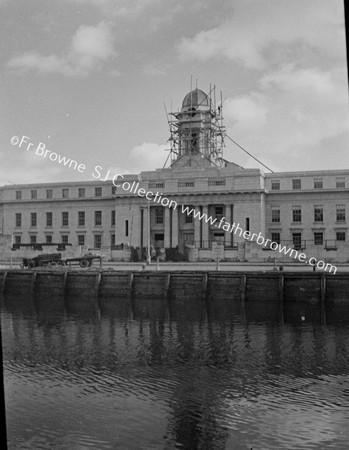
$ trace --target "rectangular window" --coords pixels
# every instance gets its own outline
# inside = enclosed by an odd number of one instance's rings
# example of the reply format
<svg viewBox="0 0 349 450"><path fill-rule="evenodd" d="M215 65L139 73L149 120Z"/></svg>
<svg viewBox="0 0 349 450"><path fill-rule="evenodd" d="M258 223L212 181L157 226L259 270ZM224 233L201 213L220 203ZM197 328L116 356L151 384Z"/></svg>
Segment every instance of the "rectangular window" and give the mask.
<svg viewBox="0 0 349 450"><path fill-rule="evenodd" d="M345 205L343 204L339 205L336 205L336 221L339 222L345 222L346 220L346 212Z"/></svg>
<svg viewBox="0 0 349 450"><path fill-rule="evenodd" d="M111 246L115 246L115 234L111 234Z"/></svg>
<svg viewBox="0 0 349 450"><path fill-rule="evenodd" d="M95 211L95 226L101 226L102 224L102 211Z"/></svg>
<svg viewBox="0 0 349 450"><path fill-rule="evenodd" d="M94 237L94 248L99 249L101 248L102 239L102 235L100 234L95 234Z"/></svg>
<svg viewBox="0 0 349 450"><path fill-rule="evenodd" d="M53 223L53 213L51 212L46 212L46 227L52 227Z"/></svg>
<svg viewBox="0 0 349 450"><path fill-rule="evenodd" d="M79 211L78 214L78 226L85 226L85 211Z"/></svg>
<svg viewBox="0 0 349 450"><path fill-rule="evenodd" d="M179 181L178 183L178 187L180 188L185 187L194 187L195 183L194 181Z"/></svg>
<svg viewBox="0 0 349 450"><path fill-rule="evenodd" d="M17 227L21 227L22 225L22 214L20 213L16 213L15 216L15 226Z"/></svg>
<svg viewBox="0 0 349 450"><path fill-rule="evenodd" d="M112 196L113 195L117 194L116 193L116 186L113 185L111 189Z"/></svg>
<svg viewBox="0 0 349 450"><path fill-rule="evenodd" d="M31 212L31 227L36 227L37 225L37 213L33 212L32 214Z"/></svg>
<svg viewBox="0 0 349 450"><path fill-rule="evenodd" d="M280 180L271 180L271 190L280 190Z"/></svg>
<svg viewBox="0 0 349 450"><path fill-rule="evenodd" d="M61 235L61 243L64 244L68 244L69 238L69 236L67 235Z"/></svg>
<svg viewBox="0 0 349 450"><path fill-rule="evenodd" d="M248 216L246 219L245 226L245 230L249 232L250 230L250 219Z"/></svg>
<svg viewBox="0 0 349 450"><path fill-rule="evenodd" d="M46 235L46 243L51 244L52 242L52 235Z"/></svg>
<svg viewBox="0 0 349 450"><path fill-rule="evenodd" d="M159 189L164 188L164 182L149 181L149 185L148 183L149 188L155 188Z"/></svg>
<svg viewBox="0 0 349 450"><path fill-rule="evenodd" d="M293 222L301 222L302 220L302 214L301 207L299 206L294 206L292 207L292 211L293 217L292 215Z"/></svg>
<svg viewBox="0 0 349 450"><path fill-rule="evenodd" d="M84 198L85 196L85 188L78 188L78 197L80 198Z"/></svg>
<svg viewBox="0 0 349 450"><path fill-rule="evenodd" d="M292 189L296 190L297 189L301 189L301 179L293 179L292 182Z"/></svg>
<svg viewBox="0 0 349 450"><path fill-rule="evenodd" d="M21 200L22 198L22 191L16 191L16 200Z"/></svg>
<svg viewBox="0 0 349 450"><path fill-rule="evenodd" d="M53 198L53 190L51 189L47 189L46 192L46 198L49 199Z"/></svg>
<svg viewBox="0 0 349 450"><path fill-rule="evenodd" d="M62 190L62 198L68 198L69 196L69 189L65 188L63 189Z"/></svg>
<svg viewBox="0 0 349 450"><path fill-rule="evenodd" d="M346 239L346 233L344 232L336 232L336 240L339 241L345 241Z"/></svg>
<svg viewBox="0 0 349 450"><path fill-rule="evenodd" d="M31 190L31 199L37 199L37 190Z"/></svg>
<svg viewBox="0 0 349 450"><path fill-rule="evenodd" d="M323 222L323 206L321 205L317 205L315 206L314 207L314 221L317 222Z"/></svg>
<svg viewBox="0 0 349 450"><path fill-rule="evenodd" d="M78 245L80 246L84 246L85 244L85 235L78 235Z"/></svg>
<svg viewBox="0 0 349 450"><path fill-rule="evenodd" d="M163 224L164 220L164 209L162 208L156 208L156 224Z"/></svg>
<svg viewBox="0 0 349 450"><path fill-rule="evenodd" d="M321 232L314 232L314 244L317 245L323 245L323 233Z"/></svg>
<svg viewBox="0 0 349 450"><path fill-rule="evenodd" d="M273 208L272 211L272 222L275 223L279 223L280 221L280 209Z"/></svg>
<svg viewBox="0 0 349 450"><path fill-rule="evenodd" d="M314 188L317 189L322 189L323 187L323 179L321 178L314 178Z"/></svg>
<svg viewBox="0 0 349 450"><path fill-rule="evenodd" d="M293 245L294 249L299 250L303 247L302 246L301 233L297 232L296 232L292 234Z"/></svg>
<svg viewBox="0 0 349 450"><path fill-rule="evenodd" d="M345 188L345 177L336 177L336 188Z"/></svg>
<svg viewBox="0 0 349 450"><path fill-rule="evenodd" d="M223 180L208 180L208 186L224 186L226 185L226 181L225 179Z"/></svg>
<svg viewBox="0 0 349 450"><path fill-rule="evenodd" d="M219 220L223 217L224 211L224 207L222 206L215 206L215 218L219 219Z"/></svg>
<svg viewBox="0 0 349 450"><path fill-rule="evenodd" d="M69 213L67 212L62 212L62 226L65 227L69 225Z"/></svg>
<svg viewBox="0 0 349 450"><path fill-rule="evenodd" d="M95 197L101 197L102 195L102 187L95 187Z"/></svg>
<svg viewBox="0 0 349 450"><path fill-rule="evenodd" d="M278 232L272 232L271 235L271 239L272 241L278 243L276 244L280 244L280 233Z"/></svg>
<svg viewBox="0 0 349 450"><path fill-rule="evenodd" d="M127 220L125 220L125 236L128 237L129 233L129 221Z"/></svg>
<svg viewBox="0 0 349 450"><path fill-rule="evenodd" d="M37 240L37 236L35 235L30 235L30 243L32 244L36 244Z"/></svg>
<svg viewBox="0 0 349 450"><path fill-rule="evenodd" d="M20 235L16 235L15 238L15 244L21 244L21 236Z"/></svg>
<svg viewBox="0 0 349 450"><path fill-rule="evenodd" d="M115 226L116 222L116 212L117 211L113 210L111 212L111 226Z"/></svg>
<svg viewBox="0 0 349 450"><path fill-rule="evenodd" d="M189 215L185 213L185 223L193 223L193 216L191 215ZM184 206L188 208L188 210L189 210L193 208L191 205L186 205Z"/></svg>

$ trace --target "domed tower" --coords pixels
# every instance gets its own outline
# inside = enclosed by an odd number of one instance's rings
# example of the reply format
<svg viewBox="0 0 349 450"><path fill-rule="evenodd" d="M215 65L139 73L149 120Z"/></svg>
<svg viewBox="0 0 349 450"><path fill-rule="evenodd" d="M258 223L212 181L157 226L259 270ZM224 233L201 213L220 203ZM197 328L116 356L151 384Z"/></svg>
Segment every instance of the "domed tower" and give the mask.
<svg viewBox="0 0 349 450"><path fill-rule="evenodd" d="M171 114L176 119L170 122L171 132L172 153L173 157L172 163L182 160L181 165L187 165L191 166L193 161L200 162L200 165L211 166L209 165L221 166L223 163L223 138L222 111L221 107L215 108L214 102L211 97L206 94L201 90L196 88L187 94L184 98L180 112Z"/></svg>

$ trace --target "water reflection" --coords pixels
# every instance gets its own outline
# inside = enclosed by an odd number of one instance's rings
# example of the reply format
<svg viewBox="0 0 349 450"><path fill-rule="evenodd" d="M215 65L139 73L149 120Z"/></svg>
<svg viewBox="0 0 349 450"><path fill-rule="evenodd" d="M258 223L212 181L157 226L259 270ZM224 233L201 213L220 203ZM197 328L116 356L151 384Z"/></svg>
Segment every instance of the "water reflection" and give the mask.
<svg viewBox="0 0 349 450"><path fill-rule="evenodd" d="M91 298L7 297L1 300L1 315L9 448L179 449L346 449L349 436L346 425L349 418L348 305L337 305L322 311L318 304L298 303L271 304L263 301L253 302L183 300Z"/></svg>

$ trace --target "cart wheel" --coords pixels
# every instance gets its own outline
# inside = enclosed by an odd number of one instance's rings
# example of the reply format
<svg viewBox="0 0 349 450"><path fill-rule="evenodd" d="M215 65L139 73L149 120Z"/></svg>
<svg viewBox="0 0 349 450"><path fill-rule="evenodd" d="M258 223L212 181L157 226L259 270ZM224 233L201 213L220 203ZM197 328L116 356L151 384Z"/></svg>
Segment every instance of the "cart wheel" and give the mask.
<svg viewBox="0 0 349 450"><path fill-rule="evenodd" d="M34 269L36 266L34 261L30 261L28 264L28 268L30 269Z"/></svg>
<svg viewBox="0 0 349 450"><path fill-rule="evenodd" d="M79 263L80 267L85 268L89 266L89 261L86 259L81 259Z"/></svg>

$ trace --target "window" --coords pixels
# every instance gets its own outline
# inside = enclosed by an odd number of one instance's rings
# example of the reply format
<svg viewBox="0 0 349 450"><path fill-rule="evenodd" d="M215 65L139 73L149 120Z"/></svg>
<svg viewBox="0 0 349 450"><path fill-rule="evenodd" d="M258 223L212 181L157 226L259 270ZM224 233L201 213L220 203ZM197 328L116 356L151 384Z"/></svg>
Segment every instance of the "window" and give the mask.
<svg viewBox="0 0 349 450"><path fill-rule="evenodd" d="M278 224L280 221L280 209L276 208L273 208L272 211L272 222L275 223L277 222Z"/></svg>
<svg viewBox="0 0 349 450"><path fill-rule="evenodd" d="M245 230L249 232L250 230L250 219L251 218L247 217L245 223Z"/></svg>
<svg viewBox="0 0 349 450"><path fill-rule="evenodd" d="M113 210L111 212L111 226L115 226L116 220L116 212L117 211Z"/></svg>
<svg viewBox="0 0 349 450"><path fill-rule="evenodd" d="M37 190L31 190L31 199L37 199Z"/></svg>
<svg viewBox="0 0 349 450"><path fill-rule="evenodd" d="M346 218L346 214L345 205L343 204L339 205L336 205L336 221L339 222L345 222Z"/></svg>
<svg viewBox="0 0 349 450"><path fill-rule="evenodd" d="M20 213L16 213L15 216L15 221L16 227L21 227L22 225L22 214Z"/></svg>
<svg viewBox="0 0 349 450"><path fill-rule="evenodd" d="M85 196L85 188L78 188L78 197L80 198L84 198Z"/></svg>
<svg viewBox="0 0 349 450"><path fill-rule="evenodd" d="M271 235L271 239L272 241L278 243L276 244L280 244L280 232L272 232Z"/></svg>
<svg viewBox="0 0 349 450"><path fill-rule="evenodd" d="M115 246L115 234L111 234L111 246Z"/></svg>
<svg viewBox="0 0 349 450"><path fill-rule="evenodd" d="M35 235L30 235L30 243L32 244L36 244L37 240L37 236Z"/></svg>
<svg viewBox="0 0 349 450"><path fill-rule="evenodd" d="M16 200L21 200L22 198L22 191L16 191Z"/></svg>
<svg viewBox="0 0 349 450"><path fill-rule="evenodd" d="M314 221L317 222L323 222L323 206L319 205L315 205L317 206L314 206Z"/></svg>
<svg viewBox="0 0 349 450"><path fill-rule="evenodd" d="M301 233L297 232L296 232L292 234L292 237L294 249L299 250L302 248Z"/></svg>
<svg viewBox="0 0 349 450"><path fill-rule="evenodd" d="M221 219L223 217L224 211L224 207L222 206L215 206L215 216L217 219Z"/></svg>
<svg viewBox="0 0 349 450"><path fill-rule="evenodd" d="M37 213L33 212L32 214L31 212L31 227L36 227L37 225Z"/></svg>
<svg viewBox="0 0 349 450"><path fill-rule="evenodd" d="M323 232L314 232L314 244L317 245L323 245Z"/></svg>
<svg viewBox="0 0 349 450"><path fill-rule="evenodd" d="M187 215L189 214L185 213L185 223L193 223L193 216L191 215ZM187 205L186 204L184 208L188 208L187 210L188 212L191 208L192 210L192 206Z"/></svg>
<svg viewBox="0 0 349 450"><path fill-rule="evenodd" d="M129 231L129 221L127 220L125 220L125 236L128 237Z"/></svg>
<svg viewBox="0 0 349 450"><path fill-rule="evenodd" d="M69 236L67 235L61 235L61 243L64 244L68 244L69 238Z"/></svg>
<svg viewBox="0 0 349 450"><path fill-rule="evenodd" d="M52 227L53 223L53 213L51 212L47 212L46 215L46 227Z"/></svg>
<svg viewBox="0 0 349 450"><path fill-rule="evenodd" d="M84 246L85 244L85 235L78 235L78 245L80 246Z"/></svg>
<svg viewBox="0 0 349 450"><path fill-rule="evenodd" d="M209 180L208 182L208 186L224 186L226 185L226 181L225 179L223 180Z"/></svg>
<svg viewBox="0 0 349 450"><path fill-rule="evenodd" d="M345 188L345 177L336 177L336 188Z"/></svg>
<svg viewBox="0 0 349 450"><path fill-rule="evenodd" d="M95 226L101 226L102 224L102 211L95 211Z"/></svg>
<svg viewBox="0 0 349 450"><path fill-rule="evenodd" d="M62 226L64 227L69 225L69 213L67 212L62 212Z"/></svg>
<svg viewBox="0 0 349 450"><path fill-rule="evenodd" d="M100 234L95 234L94 237L94 248L99 249L101 248L102 239L102 235Z"/></svg>
<svg viewBox="0 0 349 450"><path fill-rule="evenodd" d="M51 189L47 189L46 192L46 198L49 199L53 198L53 190Z"/></svg>
<svg viewBox="0 0 349 450"><path fill-rule="evenodd" d="M116 194L116 186L113 185L111 191L112 195Z"/></svg>
<svg viewBox="0 0 349 450"><path fill-rule="evenodd" d="M78 226L85 226L85 212L83 211L79 211L78 214Z"/></svg>
<svg viewBox="0 0 349 450"><path fill-rule="evenodd" d="M271 180L271 190L280 190L280 180Z"/></svg>
<svg viewBox="0 0 349 450"><path fill-rule="evenodd" d="M69 196L69 189L64 188L63 190L62 188L62 197L64 198L68 198Z"/></svg>
<svg viewBox="0 0 349 450"><path fill-rule="evenodd" d="M301 222L302 220L302 214L301 207L299 206L293 206L292 209L292 214L293 214L292 218L293 222Z"/></svg>
<svg viewBox="0 0 349 450"><path fill-rule="evenodd" d="M323 179L321 178L314 178L314 188L317 189L322 189L323 187Z"/></svg>
<svg viewBox="0 0 349 450"><path fill-rule="evenodd" d="M293 179L292 182L292 187L294 190L299 189L301 189L301 179Z"/></svg>
<svg viewBox="0 0 349 450"><path fill-rule="evenodd" d="M52 235L46 235L46 243L51 244L52 242Z"/></svg>
<svg viewBox="0 0 349 450"><path fill-rule="evenodd" d="M14 236L15 238L15 244L21 244L21 235L16 235Z"/></svg>
<svg viewBox="0 0 349 450"><path fill-rule="evenodd" d="M156 208L156 224L163 224L164 220L164 209L162 208Z"/></svg>
<svg viewBox="0 0 349 450"><path fill-rule="evenodd" d="M102 195L102 187L95 187L95 197L101 197Z"/></svg>
<svg viewBox="0 0 349 450"><path fill-rule="evenodd" d="M178 183L178 187L180 188L185 187L194 187L195 183L194 181L179 181Z"/></svg>
<svg viewBox="0 0 349 450"><path fill-rule="evenodd" d="M151 182L150 180L148 187L149 185L149 188L164 188L164 182L153 182L155 181Z"/></svg>
<svg viewBox="0 0 349 450"><path fill-rule="evenodd" d="M346 233L344 232L336 232L336 240L339 241L345 241L346 239Z"/></svg>

